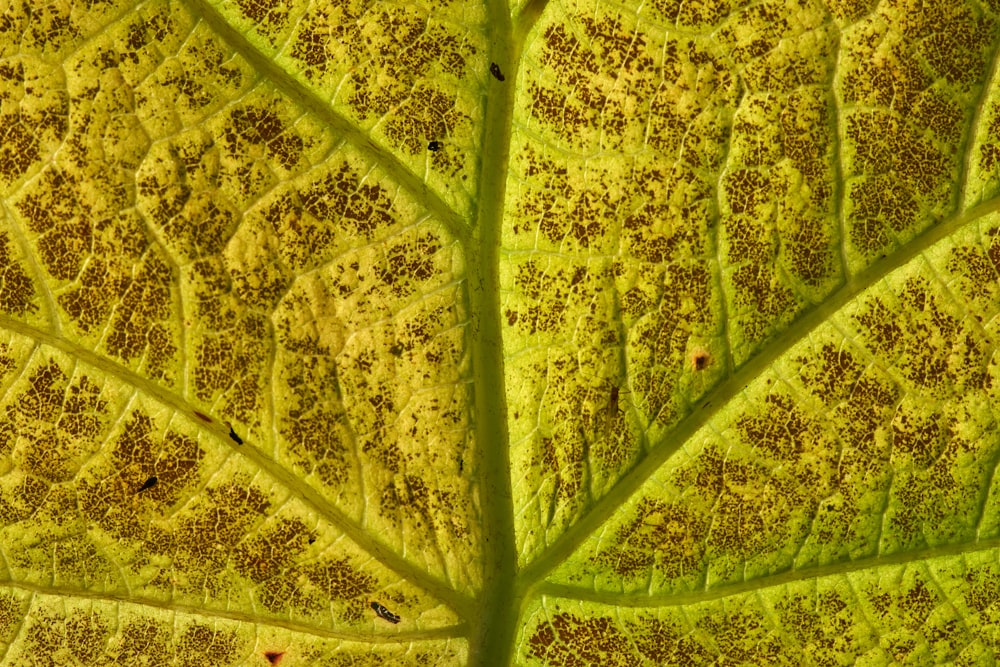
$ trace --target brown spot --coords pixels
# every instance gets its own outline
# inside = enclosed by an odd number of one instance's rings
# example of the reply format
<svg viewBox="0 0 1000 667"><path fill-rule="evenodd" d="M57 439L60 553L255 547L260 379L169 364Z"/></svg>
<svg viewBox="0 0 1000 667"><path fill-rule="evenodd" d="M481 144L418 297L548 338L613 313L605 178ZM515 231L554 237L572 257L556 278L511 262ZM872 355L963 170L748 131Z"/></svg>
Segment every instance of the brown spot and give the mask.
<svg viewBox="0 0 1000 667"><path fill-rule="evenodd" d="M11 248L11 240L6 232L0 232L0 309L9 314L19 316L29 312L37 312L38 306L35 302L36 295L33 282L20 262L15 258Z"/></svg>
<svg viewBox="0 0 1000 667"><path fill-rule="evenodd" d="M712 364L712 358L709 352L703 348L696 348L691 355L691 366L694 371L701 371L706 369Z"/></svg>
<svg viewBox="0 0 1000 667"><path fill-rule="evenodd" d="M194 411L195 416L201 420L207 423L212 423L213 420L208 416L198 411Z"/></svg>
<svg viewBox="0 0 1000 667"><path fill-rule="evenodd" d="M268 651L263 654L268 661L271 665L277 665L283 656L285 652Z"/></svg>

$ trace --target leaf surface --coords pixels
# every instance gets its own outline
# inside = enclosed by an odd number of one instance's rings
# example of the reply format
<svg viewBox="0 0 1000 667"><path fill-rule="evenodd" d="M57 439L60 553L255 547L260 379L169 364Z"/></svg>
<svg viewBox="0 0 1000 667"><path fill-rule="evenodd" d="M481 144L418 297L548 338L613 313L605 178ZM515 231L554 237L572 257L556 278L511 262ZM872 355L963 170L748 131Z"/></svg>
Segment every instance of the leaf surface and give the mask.
<svg viewBox="0 0 1000 667"><path fill-rule="evenodd" d="M767 1L436 3L272 0L91 0L77 4L12 2L0 19L0 635L4 664L175 665L500 664L988 664L996 652L1000 540L996 348L1000 290L1000 109L996 89L1000 7L985 3Z"/></svg>

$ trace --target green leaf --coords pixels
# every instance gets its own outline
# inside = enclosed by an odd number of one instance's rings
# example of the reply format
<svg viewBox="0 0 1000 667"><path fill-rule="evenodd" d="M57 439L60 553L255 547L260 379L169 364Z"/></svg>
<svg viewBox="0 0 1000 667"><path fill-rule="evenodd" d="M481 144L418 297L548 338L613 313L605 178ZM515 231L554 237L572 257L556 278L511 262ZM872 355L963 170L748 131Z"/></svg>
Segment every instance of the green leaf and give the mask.
<svg viewBox="0 0 1000 667"><path fill-rule="evenodd" d="M0 639L8 665L679 664L991 664L1000 648L1000 489L997 484L1000 309L1000 3L815 0L512 3L267 0L85 0L79 3L14 1L0 15Z"/></svg>

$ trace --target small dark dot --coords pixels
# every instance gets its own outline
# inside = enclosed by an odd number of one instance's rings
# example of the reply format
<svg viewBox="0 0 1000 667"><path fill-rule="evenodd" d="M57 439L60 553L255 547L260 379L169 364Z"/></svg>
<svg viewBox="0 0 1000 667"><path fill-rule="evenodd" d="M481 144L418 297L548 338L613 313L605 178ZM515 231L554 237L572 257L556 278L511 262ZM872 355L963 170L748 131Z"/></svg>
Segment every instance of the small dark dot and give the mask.
<svg viewBox="0 0 1000 667"><path fill-rule="evenodd" d="M442 145L441 142L435 140L428 143L428 150L435 152L441 149Z"/></svg>
<svg viewBox="0 0 1000 667"><path fill-rule="evenodd" d="M491 62L489 70L492 76L496 79L501 82L505 80L505 78L501 71L499 67L495 62Z"/></svg>
<svg viewBox="0 0 1000 667"><path fill-rule="evenodd" d="M149 477L138 490L138 492L141 492L151 488L158 483L158 479L155 475Z"/></svg>

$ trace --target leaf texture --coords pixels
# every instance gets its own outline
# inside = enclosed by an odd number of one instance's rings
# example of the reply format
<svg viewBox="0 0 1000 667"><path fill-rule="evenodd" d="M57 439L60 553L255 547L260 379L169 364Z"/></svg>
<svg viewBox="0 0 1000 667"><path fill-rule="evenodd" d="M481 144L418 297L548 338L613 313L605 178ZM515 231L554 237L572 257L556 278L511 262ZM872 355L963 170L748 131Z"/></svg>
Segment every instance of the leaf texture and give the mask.
<svg viewBox="0 0 1000 667"><path fill-rule="evenodd" d="M0 640L1 664L339 665L348 664L993 664L1000 552L997 325L1000 302L1000 100L996 89L1000 10L992 1L935 3L796 0L611 3L600 0L406 3L377 0L62 0L8 3L0 17Z"/></svg>

